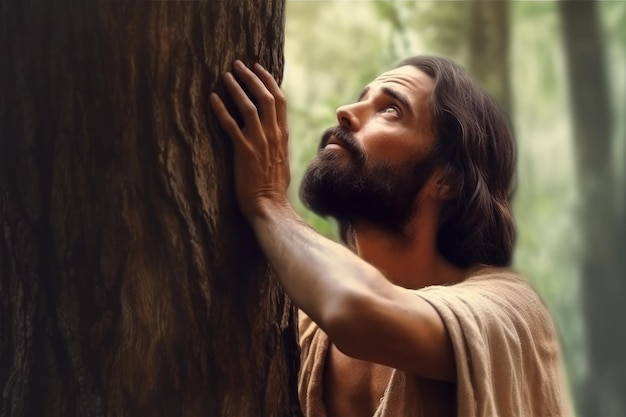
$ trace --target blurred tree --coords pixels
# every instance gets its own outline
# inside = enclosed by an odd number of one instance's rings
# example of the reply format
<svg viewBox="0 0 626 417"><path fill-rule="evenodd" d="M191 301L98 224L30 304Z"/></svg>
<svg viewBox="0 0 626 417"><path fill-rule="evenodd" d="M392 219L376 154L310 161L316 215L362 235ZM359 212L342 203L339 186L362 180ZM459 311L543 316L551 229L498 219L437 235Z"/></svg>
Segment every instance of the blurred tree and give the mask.
<svg viewBox="0 0 626 417"><path fill-rule="evenodd" d="M315 131L312 141L316 145L319 131L335 121L329 109L357 94L362 84L408 55L429 53L447 56L463 63L486 85L476 64L470 63L472 55L481 56L488 48L493 56L500 56L509 61L509 75L511 86L511 117L514 122L518 146L519 187L515 199L515 215L518 226L515 267L525 274L542 295L554 315L560 334L573 390L576 394L585 393L581 386L588 369L580 303L580 225L575 216L578 198L573 152L567 110L567 90L562 45L559 41L558 2L491 2L487 8L507 7L510 17L497 19L495 10L487 11L493 28L488 29L474 22L476 30L493 34L485 37L487 43L500 45L500 52L493 53L496 48L476 41L470 54L470 6L481 7L473 2L409 2L397 1L375 2L313 2L291 1L292 6L317 5L316 13L304 11L302 20L287 20L294 28L287 38L299 56L291 61L291 68L305 67L307 76L291 82L294 87L289 91L291 105L301 97L300 91L310 92L292 113L293 144L310 131ZM621 93L626 85L626 47L626 2L597 2L604 12L605 23L610 23L613 52L611 69L614 73L611 85L619 114L626 114L626 94ZM613 189L615 198L623 205L626 180L626 117L616 117L613 121L617 134L613 140L613 167L621 176ZM315 149L311 146L311 151L302 153L297 162L308 162ZM490 63L484 72L497 71L493 67L505 62ZM323 119L319 108L332 116ZM306 19L306 15L314 15L316 20ZM625 61L621 66L615 64L619 60ZM488 88L497 96L497 89ZM505 22L508 27L498 30ZM347 97L344 91L353 91ZM367 16L366 9L374 12Z"/></svg>
<svg viewBox="0 0 626 417"><path fill-rule="evenodd" d="M511 98L509 54L510 48L510 34L509 1L475 0L467 3L467 51L467 62L468 70L475 76L479 83L487 89L495 98L506 112L511 116Z"/></svg>
<svg viewBox="0 0 626 417"><path fill-rule="evenodd" d="M613 165L612 150L613 124L611 102L605 52L605 46L597 2L591 1L566 1L558 3L561 18L569 79L570 98L573 116L574 140L580 198L580 221L583 238L583 291L589 358L589 374L581 409L585 416L617 416L626 415L626 397L623 392L626 385L626 368L623 364L623 356L626 351L626 336L621 328L616 328L615 319L626 317L626 277L626 258L623 254L626 241L626 215L623 204L615 198L623 195L616 185L616 170Z"/></svg>
<svg viewBox="0 0 626 417"><path fill-rule="evenodd" d="M379 18L388 22L393 32L392 40L388 42L396 60L402 59L409 55L421 52L412 51L410 38L417 36L409 28L418 28L419 36L424 38L427 49L439 55L444 55L464 63L477 80L494 96L505 110L510 114L511 108L510 68L509 63L510 37L510 10L509 2L496 2L483 0L468 2L374 2L373 6Z"/></svg>
<svg viewBox="0 0 626 417"><path fill-rule="evenodd" d="M0 414L4 417L43 416L299 416L296 388L298 352L294 327L295 310L271 274L251 232L238 211L232 190L229 139L225 139L208 113L207 97L235 58L260 62L280 79L283 67L284 0L233 0L226 2L90 2L68 0L61 2L13 1L0 5L0 329Z"/></svg>
<svg viewBox="0 0 626 417"><path fill-rule="evenodd" d="M561 335L564 353L573 388L578 390L586 369L582 344L583 336L578 296L577 266L572 260L576 239L563 240L563 234L576 224L569 214L574 194L569 175L569 143L560 144L560 132L548 132L544 129L555 129L563 118L561 99L563 88L560 63L554 56L560 52L554 38L556 31L556 16L554 4L539 2L501 2L474 1L470 2L378 2L379 17L390 20L397 31L407 30L402 35L400 45L408 44L417 37L423 41L419 53L431 53L447 56L465 64L474 77L494 95L514 123L518 145L520 184L514 203L519 236L516 248L515 267L528 276L543 296L553 313ZM517 89L513 90L514 76ZM516 67L510 64L516 58ZM549 161L546 170L545 158Z"/></svg>

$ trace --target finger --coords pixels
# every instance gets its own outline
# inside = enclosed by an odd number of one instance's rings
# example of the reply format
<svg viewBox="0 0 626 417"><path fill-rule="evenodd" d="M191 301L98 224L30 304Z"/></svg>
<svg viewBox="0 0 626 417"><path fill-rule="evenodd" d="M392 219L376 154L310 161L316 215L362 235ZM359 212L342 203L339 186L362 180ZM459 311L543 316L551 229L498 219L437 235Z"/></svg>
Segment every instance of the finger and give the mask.
<svg viewBox="0 0 626 417"><path fill-rule="evenodd" d="M257 107L246 93L235 77L230 73L228 72L223 75L224 84L237 108L243 117L244 125L246 129L262 130Z"/></svg>
<svg viewBox="0 0 626 417"><path fill-rule="evenodd" d="M272 74L269 72L262 66L258 62L253 66L253 70L273 96L275 100L275 109L277 122L283 134L283 145L281 149L286 159L288 158L289 150L289 146L288 141L289 135L287 119L287 105L286 98Z"/></svg>
<svg viewBox="0 0 626 417"><path fill-rule="evenodd" d="M283 92L271 73L258 63L256 63L253 67L254 72L262 82L275 99L275 105L277 120L280 124L286 126L287 122L287 107L286 98Z"/></svg>
<svg viewBox="0 0 626 417"><path fill-rule="evenodd" d="M276 117L275 98L258 76L241 62L239 60L235 62L234 67L238 78L248 90L258 104L258 108L261 119L266 123L272 123L276 121Z"/></svg>
<svg viewBox="0 0 626 417"><path fill-rule="evenodd" d="M220 124L232 140L235 148L247 147L248 146L246 138L236 121L229 112L221 98L215 93L210 93L210 104Z"/></svg>

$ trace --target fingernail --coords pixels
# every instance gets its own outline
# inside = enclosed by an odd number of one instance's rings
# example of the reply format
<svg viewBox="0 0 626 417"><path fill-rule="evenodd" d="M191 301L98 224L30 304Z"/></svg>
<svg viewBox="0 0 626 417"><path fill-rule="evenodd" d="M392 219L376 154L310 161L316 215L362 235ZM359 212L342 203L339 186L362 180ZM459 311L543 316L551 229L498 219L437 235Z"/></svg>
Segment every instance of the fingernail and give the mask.
<svg viewBox="0 0 626 417"><path fill-rule="evenodd" d="M246 68L245 67L245 66L242 61L238 60L236 60L234 66L240 69Z"/></svg>

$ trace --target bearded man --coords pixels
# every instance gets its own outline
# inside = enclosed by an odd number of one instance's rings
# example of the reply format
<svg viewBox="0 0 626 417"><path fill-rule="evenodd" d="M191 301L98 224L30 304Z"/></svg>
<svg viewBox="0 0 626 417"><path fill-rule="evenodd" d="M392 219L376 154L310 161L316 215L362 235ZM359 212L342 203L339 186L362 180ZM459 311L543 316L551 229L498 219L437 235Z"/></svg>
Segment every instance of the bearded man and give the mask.
<svg viewBox="0 0 626 417"><path fill-rule="evenodd" d="M441 57L412 57L367 84L357 102L337 109L338 124L324 133L317 156L304 175L300 195L307 206L319 214L336 218L347 247L325 238L310 228L296 213L286 197L289 181L286 100L272 76L258 64L249 69L238 60L224 78L224 85L244 119L240 127L217 94L210 95L214 112L234 144L234 171L239 205L283 286L300 310L300 342L303 354L298 393L306 417L471 416L572 416L563 377L559 345L551 318L542 301L527 282L509 268L516 234L511 209L515 168L515 145L506 119L492 98L458 65Z"/></svg>

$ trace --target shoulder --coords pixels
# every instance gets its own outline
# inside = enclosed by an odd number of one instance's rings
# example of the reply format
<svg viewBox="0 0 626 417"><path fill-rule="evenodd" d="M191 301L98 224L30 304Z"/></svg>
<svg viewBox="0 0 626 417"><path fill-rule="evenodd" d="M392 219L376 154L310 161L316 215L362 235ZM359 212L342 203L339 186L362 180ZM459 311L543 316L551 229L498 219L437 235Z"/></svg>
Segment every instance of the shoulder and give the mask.
<svg viewBox="0 0 626 417"><path fill-rule="evenodd" d="M479 289L483 287L486 289L501 289L524 288L533 290L526 278L511 268L497 267L485 267L475 268L465 279L458 283L451 286L460 289L470 288Z"/></svg>
<svg viewBox="0 0 626 417"><path fill-rule="evenodd" d="M451 333L479 336L484 337L496 333L512 337L514 341L543 339L556 341L556 332L551 316L544 302L526 278L510 269L504 268L485 268L476 271L458 284L447 286L434 286L424 288L415 292L434 307L442 318Z"/></svg>
<svg viewBox="0 0 626 417"><path fill-rule="evenodd" d="M417 290L416 294L432 304L444 321L454 347L457 371L459 415L474 415L475 406L488 411L484 415L568 415L569 400L563 377L559 342L552 319L542 299L526 279L510 269L496 268L487 268L476 271L460 283L448 286L434 286ZM506 395L501 395L503 388L508 386ZM528 397L536 398L532 403L527 401Z"/></svg>
<svg viewBox="0 0 626 417"><path fill-rule="evenodd" d="M543 304L540 297L526 278L521 275L512 269L506 268L484 267L485 268L476 269L460 282L449 286L432 286L417 290L417 293L427 298L431 294L441 297L448 297L452 298L465 297L487 300L496 302L505 300L516 303L536 303Z"/></svg>
<svg viewBox="0 0 626 417"><path fill-rule="evenodd" d="M537 331L550 333L554 332L552 320L545 304L542 299L525 277L511 269L486 267L475 271L462 281L456 284L448 286L436 286L428 287L415 291L418 295L433 305L444 319L465 322L471 321L481 328L485 328L491 325L504 325L516 327L529 327Z"/></svg>

